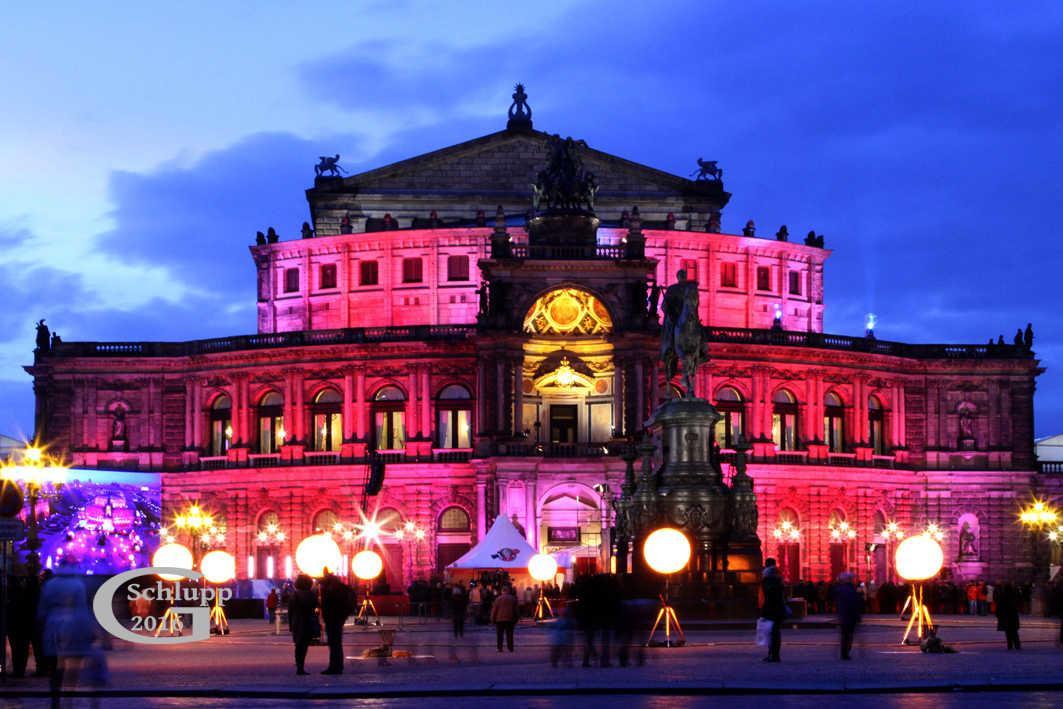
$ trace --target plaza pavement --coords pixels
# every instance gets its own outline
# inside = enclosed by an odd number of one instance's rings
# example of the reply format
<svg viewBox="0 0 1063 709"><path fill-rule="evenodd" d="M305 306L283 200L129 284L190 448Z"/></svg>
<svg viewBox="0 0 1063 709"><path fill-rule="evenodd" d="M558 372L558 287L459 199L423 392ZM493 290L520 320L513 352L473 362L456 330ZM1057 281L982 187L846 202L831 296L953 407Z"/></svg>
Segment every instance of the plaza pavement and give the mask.
<svg viewBox="0 0 1063 709"><path fill-rule="evenodd" d="M753 630L726 624L688 631L686 648L646 648L644 665L581 668L578 655L572 666L551 667L547 659L553 626L522 623L516 631L516 653L497 653L493 629L469 624L464 641L453 642L448 621L405 621L397 631L394 648L411 651L411 659L361 660L361 651L379 643L377 628L348 626L345 636L346 672L343 676L320 676L328 655L326 646L311 647L305 676L294 675L290 635L275 635L266 621L234 620L232 635L178 646L118 646L106 655L112 675L108 687L92 692L111 697L288 699L363 698L406 699L440 697L650 695L896 693L957 691L1043 691L1054 697L1063 689L1063 649L1057 647L1058 622L1023 617L1021 652L1008 652L992 617L945 616L937 619L944 641L958 650L957 654L929 655L899 644L903 626L896 618L870 615L860 629L852 662L837 660L837 631L824 626L829 618L813 618L810 627L784 630L781 664L761 663L764 650L753 643ZM0 690L0 702L7 703L16 698L43 698L48 691L45 679L10 679ZM395 619L385 619L386 627L395 627Z"/></svg>

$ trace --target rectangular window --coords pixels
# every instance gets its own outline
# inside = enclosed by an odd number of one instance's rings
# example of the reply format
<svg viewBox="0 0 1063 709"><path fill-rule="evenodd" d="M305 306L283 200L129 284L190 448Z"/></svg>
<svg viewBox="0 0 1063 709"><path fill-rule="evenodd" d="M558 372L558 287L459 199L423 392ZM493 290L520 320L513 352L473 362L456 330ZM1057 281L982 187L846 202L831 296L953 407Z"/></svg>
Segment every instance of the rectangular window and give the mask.
<svg viewBox="0 0 1063 709"><path fill-rule="evenodd" d="M757 286L757 291L771 291L771 281L770 268L765 266L760 266L756 268Z"/></svg>
<svg viewBox="0 0 1063 709"><path fill-rule="evenodd" d="M698 281L698 265L696 260L689 260L685 259L681 261L681 268L686 271L686 279L692 281Z"/></svg>
<svg viewBox="0 0 1063 709"><path fill-rule="evenodd" d="M286 293L297 292L299 291L299 268L289 268L284 271L284 290Z"/></svg>
<svg viewBox="0 0 1063 709"><path fill-rule="evenodd" d="M469 257L466 255L450 255L447 260L447 281L469 281Z"/></svg>
<svg viewBox="0 0 1063 709"><path fill-rule="evenodd" d="M364 286L374 286L378 284L378 263L375 261L361 261L359 265L359 285Z"/></svg>
<svg viewBox="0 0 1063 709"><path fill-rule="evenodd" d="M793 295L801 295L801 273L798 271L791 271L789 274L789 293Z"/></svg>
<svg viewBox="0 0 1063 709"><path fill-rule="evenodd" d="M423 281L422 258L404 258L402 262L402 270L403 272L402 283L419 283Z"/></svg>
<svg viewBox="0 0 1063 709"><path fill-rule="evenodd" d="M336 288L337 282L337 268L335 264L326 264L321 266L320 275L320 289L329 289Z"/></svg>
<svg viewBox="0 0 1063 709"><path fill-rule="evenodd" d="M470 425L471 411L467 409L446 409L438 411L438 444L440 448L467 448L471 446Z"/></svg>
<svg viewBox="0 0 1063 709"><path fill-rule="evenodd" d="M737 264L733 263L723 263L721 266L721 287L737 287Z"/></svg>

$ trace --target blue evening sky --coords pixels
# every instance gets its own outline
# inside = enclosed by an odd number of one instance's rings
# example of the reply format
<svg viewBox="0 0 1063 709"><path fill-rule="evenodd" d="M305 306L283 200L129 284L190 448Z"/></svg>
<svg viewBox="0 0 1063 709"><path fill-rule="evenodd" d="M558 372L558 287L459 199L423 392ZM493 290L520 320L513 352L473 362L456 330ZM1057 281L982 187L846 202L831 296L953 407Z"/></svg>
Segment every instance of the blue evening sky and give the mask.
<svg viewBox="0 0 1063 709"><path fill-rule="evenodd" d="M686 176L699 155L720 161L732 199L724 214L724 231L736 232L751 217L764 235L786 222L791 233L824 232L828 246L826 330L861 334L866 311L879 314L879 338L919 342L981 343L1034 322L1036 353L1048 371L1038 380L1037 435L1063 431L1062 235L1057 234L1063 167L1063 5L1055 2L729 3L693 2L616 3L343 2L25 3L5 7L0 34L0 85L7 96L0 117L0 433L31 434L33 401L30 378L20 368L32 360L33 322L42 316L66 340L192 339L255 331L254 269L246 247L269 224L290 239L307 216L305 197L316 155L338 153L353 172L501 129L514 81L526 82L537 128L584 138L594 147Z"/></svg>

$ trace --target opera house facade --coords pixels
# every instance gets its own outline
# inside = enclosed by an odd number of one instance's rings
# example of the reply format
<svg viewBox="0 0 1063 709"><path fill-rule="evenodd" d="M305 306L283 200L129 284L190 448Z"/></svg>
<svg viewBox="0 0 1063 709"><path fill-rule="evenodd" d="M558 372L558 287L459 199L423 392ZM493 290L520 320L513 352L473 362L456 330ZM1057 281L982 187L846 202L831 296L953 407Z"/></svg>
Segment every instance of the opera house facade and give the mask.
<svg viewBox="0 0 1063 709"><path fill-rule="evenodd" d="M1026 577L1035 559L1015 520L1019 506L1060 486L1038 470L1033 449L1033 397L1039 365L1029 344L910 344L823 332L825 265L831 253L818 235L758 234L750 222L740 235L723 232L721 214L730 196L713 165L689 180L572 142L597 184L593 230L570 235L561 227L529 239L529 225L538 218L531 187L548 160L549 135L533 129L529 110L520 98L505 130L356 175L319 175L307 193L311 218L301 233L260 235L245 277L257 277L257 334L181 342L63 342L37 350L33 366L38 436L80 468L161 471L167 511L196 502L223 524L242 579L285 576L298 540L373 517L382 524L387 580L394 589L436 573L476 543L499 513L513 519L534 548L568 552L576 571L609 569L615 498L651 411L674 392L659 363L659 287L674 283L680 270L697 284L710 357L697 373L694 394L712 401L723 417L714 433L726 477L737 445L748 445L765 556L778 556L789 579L824 579L846 568L881 582L890 577L891 528L914 532L934 523L943 532L947 571L955 578ZM381 489L369 483L382 465Z"/></svg>

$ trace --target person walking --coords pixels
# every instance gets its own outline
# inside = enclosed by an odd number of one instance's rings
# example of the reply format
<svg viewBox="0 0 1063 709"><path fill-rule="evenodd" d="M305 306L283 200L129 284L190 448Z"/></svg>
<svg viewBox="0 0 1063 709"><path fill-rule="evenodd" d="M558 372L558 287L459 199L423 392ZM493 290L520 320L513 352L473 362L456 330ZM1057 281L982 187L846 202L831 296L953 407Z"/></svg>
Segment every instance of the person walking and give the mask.
<svg viewBox="0 0 1063 709"><path fill-rule="evenodd" d="M503 653L503 637L509 651L514 652L514 630L518 617L518 603L511 586L505 586L500 595L495 598L491 606L490 621L496 625L497 651Z"/></svg>
<svg viewBox="0 0 1063 709"><path fill-rule="evenodd" d="M1012 583L997 584L995 593L997 626L997 630L1005 633L1007 649L1021 650L1021 644L1018 632L1020 626L1019 617L1019 608L1020 598L1017 590Z"/></svg>
<svg viewBox="0 0 1063 709"><path fill-rule="evenodd" d="M266 606L268 613L268 621L271 626L275 623L277 610L279 602L279 597L275 588L272 587L266 599Z"/></svg>
<svg viewBox="0 0 1063 709"><path fill-rule="evenodd" d="M293 639L296 670L297 675L309 675L305 670L305 660L308 648L313 638L320 635L320 622L317 615L318 600L312 589L312 581L310 577L301 573L295 580L295 591L289 596L288 607L288 623Z"/></svg>
<svg viewBox="0 0 1063 709"><path fill-rule="evenodd" d="M450 608L453 627L453 634L456 639L464 636L464 628L467 610L469 603L469 596L466 592L462 584L458 583L453 586L450 599Z"/></svg>
<svg viewBox="0 0 1063 709"><path fill-rule="evenodd" d="M353 609L351 589L332 573L327 571L320 584L321 594L321 613L325 628L329 650L329 665L321 674L343 674L344 655L342 641L343 625Z"/></svg>
<svg viewBox="0 0 1063 709"><path fill-rule="evenodd" d="M835 592L835 601L837 609L840 632L840 653L841 659L846 661L851 660L851 652L856 628L860 621L865 606L864 599L854 586L852 573L844 572L839 577Z"/></svg>
<svg viewBox="0 0 1063 709"><path fill-rule="evenodd" d="M766 662L780 662L781 638L781 624L786 618L786 605L783 584L774 558L767 558L765 562L762 578L763 603L760 614L761 618L772 622L768 655L762 660Z"/></svg>

